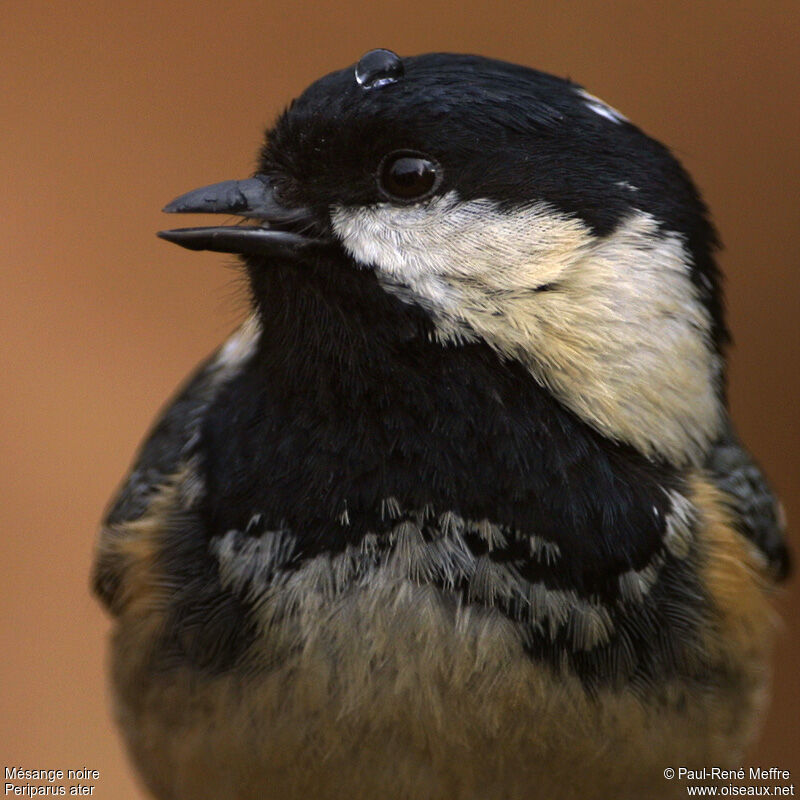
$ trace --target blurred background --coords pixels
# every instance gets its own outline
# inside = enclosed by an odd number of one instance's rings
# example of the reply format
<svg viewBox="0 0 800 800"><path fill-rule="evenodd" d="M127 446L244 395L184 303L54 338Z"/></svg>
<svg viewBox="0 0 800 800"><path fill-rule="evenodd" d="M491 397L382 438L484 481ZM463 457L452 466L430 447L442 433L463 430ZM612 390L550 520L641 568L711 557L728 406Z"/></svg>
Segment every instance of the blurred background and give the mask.
<svg viewBox="0 0 800 800"><path fill-rule="evenodd" d="M0 146L0 242L0 454L0 562L5 566L0 593L0 764L39 768L93 768L102 771L93 796L117 800L142 799L110 717L105 666L109 621L87 590L96 527L104 507L158 408L195 363L217 345L242 317L246 304L242 283L224 255L189 253L155 238L155 230L172 224L158 210L185 189L250 173L263 130L282 106L314 79L381 45L407 55L433 50L464 51L515 61L575 79L675 150L703 190L727 247L720 257L727 279L729 315L736 342L731 361L730 398L737 426L783 496L793 532L800 523L800 441L798 435L800 251L800 7L796 1L739 3L722 0L682 2L473 2L319 0L315 3L231 0L226 3L34 0L3 2ZM745 763L791 769L800 779L800 698L796 680L800 648L799 579L775 600L783 621L775 667L773 700L759 741Z"/></svg>

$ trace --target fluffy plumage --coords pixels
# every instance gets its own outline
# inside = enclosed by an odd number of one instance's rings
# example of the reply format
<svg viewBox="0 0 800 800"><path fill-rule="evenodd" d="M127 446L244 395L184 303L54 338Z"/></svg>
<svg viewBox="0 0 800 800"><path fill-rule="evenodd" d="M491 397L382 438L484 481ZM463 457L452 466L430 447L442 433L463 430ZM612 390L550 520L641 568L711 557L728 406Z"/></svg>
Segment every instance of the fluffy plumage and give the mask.
<svg viewBox="0 0 800 800"><path fill-rule="evenodd" d="M775 501L761 473L734 434L724 405L725 328L712 228L692 182L666 149L576 85L532 70L476 57L437 54L401 60L381 54L393 70L382 85L359 84L350 68L321 79L292 104L269 132L256 179L223 184L178 198L167 210L234 212L259 220L257 227L166 232L174 242L242 253L252 289L253 315L196 373L160 418L106 517L99 545L94 588L116 618L113 667L118 714L136 764L157 798L369 797L466 798L669 796L664 765L732 762L752 734L763 699L771 623L764 592L788 565ZM438 170L431 194L393 199L383 182L386 159L397 151L421 158L420 168Z"/></svg>

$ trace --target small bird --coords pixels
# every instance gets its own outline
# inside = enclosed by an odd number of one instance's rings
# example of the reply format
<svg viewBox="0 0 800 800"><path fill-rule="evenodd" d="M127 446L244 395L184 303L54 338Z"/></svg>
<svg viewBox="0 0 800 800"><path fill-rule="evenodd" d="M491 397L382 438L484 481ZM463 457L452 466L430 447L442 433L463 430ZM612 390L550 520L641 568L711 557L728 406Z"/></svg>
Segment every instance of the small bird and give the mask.
<svg viewBox="0 0 800 800"><path fill-rule="evenodd" d="M248 278L250 317L189 379L152 429L101 527L93 588L114 619L111 668L116 715L137 771L158 800L376 800L636 799L684 796L685 784L664 778L667 768L736 765L763 712L774 623L768 595L789 570L780 506L728 419L725 385L726 331L714 228L692 180L666 148L572 81L488 58L440 53L404 58L381 48L314 83L281 114L266 136L255 175L188 192L165 207L165 212L235 214L241 224L163 231L159 236L186 248L237 254Z"/></svg>

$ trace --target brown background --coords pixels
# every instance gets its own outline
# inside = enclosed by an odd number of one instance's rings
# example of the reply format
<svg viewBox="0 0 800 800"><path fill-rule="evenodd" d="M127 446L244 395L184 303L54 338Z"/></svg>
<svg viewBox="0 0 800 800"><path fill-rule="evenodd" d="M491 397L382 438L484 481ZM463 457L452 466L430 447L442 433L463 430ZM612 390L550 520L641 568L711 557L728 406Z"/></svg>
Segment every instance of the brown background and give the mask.
<svg viewBox="0 0 800 800"><path fill-rule="evenodd" d="M704 190L727 246L721 261L727 274L730 317L738 344L732 356L731 401L738 426L785 499L790 521L800 520L798 497L798 247L800 15L797 2L685 2L456 3L325 0L321 2L134 2L5 1L2 5L0 81L0 304L0 493L2 588L0 595L0 765L59 768L87 765L103 772L94 796L122 800L141 797L109 717L104 665L108 621L86 590L96 521L156 410L186 372L232 328L244 309L242 285L221 255L188 253L156 239L153 231L170 223L158 211L175 194L205 183L249 174L264 127L283 104L319 75L352 62L368 49L385 45L405 55L432 50L468 51L517 61L578 80L674 149ZM797 669L800 646L797 579L777 602L785 623L778 649L773 705L749 763L793 769L800 780Z"/></svg>

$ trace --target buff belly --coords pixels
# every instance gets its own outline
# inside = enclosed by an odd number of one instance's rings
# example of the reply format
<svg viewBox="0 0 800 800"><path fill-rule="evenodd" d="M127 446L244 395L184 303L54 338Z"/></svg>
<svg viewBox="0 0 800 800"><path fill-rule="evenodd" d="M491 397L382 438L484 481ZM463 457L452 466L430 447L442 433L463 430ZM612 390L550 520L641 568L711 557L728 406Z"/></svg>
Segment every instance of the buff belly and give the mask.
<svg viewBox="0 0 800 800"><path fill-rule="evenodd" d="M575 676L543 666L525 653L511 623L496 611L444 604L439 593L404 580L350 591L330 607L317 610L316 624L270 625L239 669L211 676L184 665L155 669L158 615L123 614L114 642L113 669L117 714L133 759L151 792L161 800L254 800L413 798L417 800L513 800L517 798L652 798L681 796L680 784L663 779L665 767L733 764L750 735L764 692L763 653L741 652L733 637L750 636L753 608L730 604L708 636L709 648L717 651L721 679L701 691L681 681L634 693L630 688L604 689L589 695ZM737 581L726 576L717 589L727 594ZM746 570L736 580L749 580Z"/></svg>

